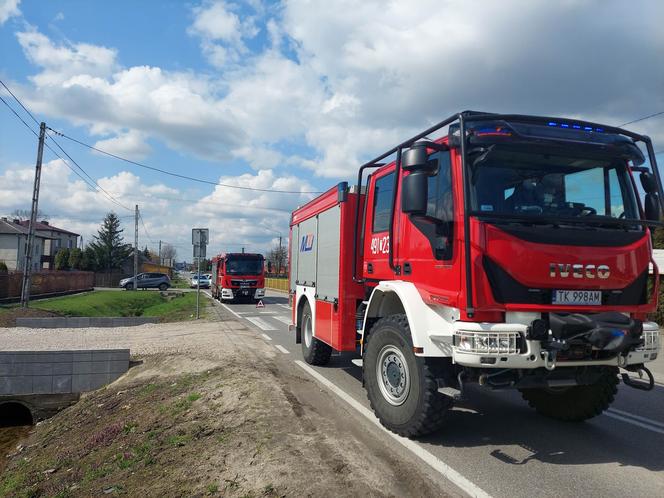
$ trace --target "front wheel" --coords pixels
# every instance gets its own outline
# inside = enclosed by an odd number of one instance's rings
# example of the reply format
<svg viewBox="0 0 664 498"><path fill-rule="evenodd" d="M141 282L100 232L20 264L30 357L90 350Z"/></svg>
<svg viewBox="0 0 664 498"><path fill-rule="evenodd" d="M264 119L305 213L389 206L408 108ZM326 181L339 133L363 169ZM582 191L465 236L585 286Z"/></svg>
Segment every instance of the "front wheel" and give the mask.
<svg viewBox="0 0 664 498"><path fill-rule="evenodd" d="M433 432L442 427L446 413L452 405L452 399L437 392L438 384L430 366L425 358L415 356L407 317L403 313L382 318L371 329L365 349L363 361L363 375L370 405L383 426L399 435L407 437L416 437Z"/></svg>
<svg viewBox="0 0 664 498"><path fill-rule="evenodd" d="M304 360L308 363L314 365L324 365L328 363L330 359L332 351L331 347L313 336L313 326L312 313L308 302L304 304L301 319L301 343Z"/></svg>
<svg viewBox="0 0 664 498"><path fill-rule="evenodd" d="M523 398L527 401L529 405L542 415L552 418L565 421L582 421L597 416L607 409L613 401L617 392L618 378L618 371L616 367L603 366L597 367L599 377L593 384L561 388L520 389Z"/></svg>
<svg viewBox="0 0 664 498"><path fill-rule="evenodd" d="M134 286L133 283L129 283L124 286L125 290L133 290Z"/></svg>

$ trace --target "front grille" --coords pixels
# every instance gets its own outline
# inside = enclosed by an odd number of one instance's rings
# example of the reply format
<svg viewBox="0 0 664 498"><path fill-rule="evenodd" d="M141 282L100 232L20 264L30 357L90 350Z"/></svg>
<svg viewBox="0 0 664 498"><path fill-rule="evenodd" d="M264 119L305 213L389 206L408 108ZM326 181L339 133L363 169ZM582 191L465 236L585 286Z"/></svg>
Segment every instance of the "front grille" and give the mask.
<svg viewBox="0 0 664 498"><path fill-rule="evenodd" d="M231 286L236 287L248 287L252 288L257 286L257 281L255 280L242 280L236 279L238 280L231 280Z"/></svg>
<svg viewBox="0 0 664 498"><path fill-rule="evenodd" d="M520 353L521 347L521 333L517 332L486 332L464 331L458 331L455 333L454 344L457 351L463 353L488 354L516 354Z"/></svg>

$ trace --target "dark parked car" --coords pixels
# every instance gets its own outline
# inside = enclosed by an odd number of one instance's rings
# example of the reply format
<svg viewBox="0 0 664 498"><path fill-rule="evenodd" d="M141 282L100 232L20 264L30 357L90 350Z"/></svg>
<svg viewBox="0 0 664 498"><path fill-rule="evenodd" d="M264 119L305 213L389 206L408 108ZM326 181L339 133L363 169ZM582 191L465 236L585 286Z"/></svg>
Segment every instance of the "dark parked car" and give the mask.
<svg viewBox="0 0 664 498"><path fill-rule="evenodd" d="M136 276L137 282L138 282L136 286L134 277L126 278L119 282L119 287L124 288L127 290L131 290L135 288L157 288L163 292L172 286L171 280L168 275L161 273L141 273Z"/></svg>

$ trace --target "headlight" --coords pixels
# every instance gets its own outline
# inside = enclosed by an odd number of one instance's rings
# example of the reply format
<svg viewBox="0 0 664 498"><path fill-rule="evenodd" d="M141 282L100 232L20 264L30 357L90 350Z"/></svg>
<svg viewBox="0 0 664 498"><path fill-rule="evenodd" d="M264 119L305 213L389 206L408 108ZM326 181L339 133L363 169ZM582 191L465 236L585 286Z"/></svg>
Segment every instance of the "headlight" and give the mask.
<svg viewBox="0 0 664 498"><path fill-rule="evenodd" d="M503 332L497 333L465 331L458 331L455 335L455 339L454 343L457 349L461 352L484 354L516 354L520 352L520 345L519 343L520 333L516 332Z"/></svg>

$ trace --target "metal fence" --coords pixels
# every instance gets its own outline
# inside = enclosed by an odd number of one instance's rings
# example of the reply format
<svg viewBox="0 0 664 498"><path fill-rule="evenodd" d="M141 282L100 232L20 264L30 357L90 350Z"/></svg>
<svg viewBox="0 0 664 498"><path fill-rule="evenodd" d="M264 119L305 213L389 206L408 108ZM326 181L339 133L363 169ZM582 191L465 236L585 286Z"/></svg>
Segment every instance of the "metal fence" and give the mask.
<svg viewBox="0 0 664 498"><path fill-rule="evenodd" d="M270 289L277 290L285 292L288 292L288 278L265 278L265 286Z"/></svg>
<svg viewBox="0 0 664 498"><path fill-rule="evenodd" d="M30 292L31 296L47 295L77 291L88 290L92 288L94 283L94 275L92 272L80 271L44 271L31 273L31 287ZM19 298L21 294L22 272L11 272L0 274L0 299L12 299Z"/></svg>

